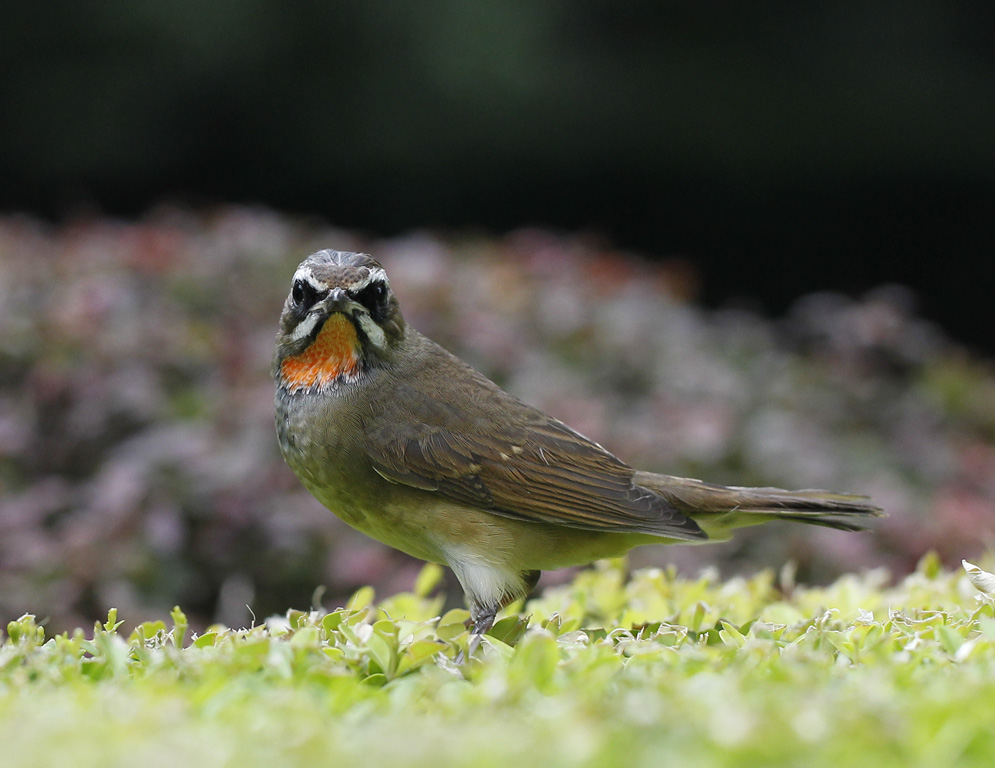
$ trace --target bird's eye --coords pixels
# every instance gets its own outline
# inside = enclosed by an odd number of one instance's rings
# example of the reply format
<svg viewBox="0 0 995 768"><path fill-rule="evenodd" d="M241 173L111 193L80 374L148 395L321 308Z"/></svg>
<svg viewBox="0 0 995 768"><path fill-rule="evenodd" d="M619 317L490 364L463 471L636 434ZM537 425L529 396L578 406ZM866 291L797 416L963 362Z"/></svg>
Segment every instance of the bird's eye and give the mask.
<svg viewBox="0 0 995 768"><path fill-rule="evenodd" d="M368 310L375 319L380 319L384 310L384 303L388 293L387 285L382 281L378 281L369 284L356 294L355 298Z"/></svg>
<svg viewBox="0 0 995 768"><path fill-rule="evenodd" d="M313 303L315 296L315 292L312 286L305 281L298 279L293 286L291 296L294 305L298 307L305 307Z"/></svg>

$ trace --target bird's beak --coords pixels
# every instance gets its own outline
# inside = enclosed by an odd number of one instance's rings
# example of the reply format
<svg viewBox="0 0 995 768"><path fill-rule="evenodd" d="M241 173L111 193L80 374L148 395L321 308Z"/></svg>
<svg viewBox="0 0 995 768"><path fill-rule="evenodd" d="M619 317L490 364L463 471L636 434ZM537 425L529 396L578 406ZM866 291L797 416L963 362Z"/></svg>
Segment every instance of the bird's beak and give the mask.
<svg viewBox="0 0 995 768"><path fill-rule="evenodd" d="M350 298L346 291L340 287L337 287L332 289L322 302L322 306L325 310L326 314L329 316L337 311L347 315L352 315L352 310L356 302Z"/></svg>

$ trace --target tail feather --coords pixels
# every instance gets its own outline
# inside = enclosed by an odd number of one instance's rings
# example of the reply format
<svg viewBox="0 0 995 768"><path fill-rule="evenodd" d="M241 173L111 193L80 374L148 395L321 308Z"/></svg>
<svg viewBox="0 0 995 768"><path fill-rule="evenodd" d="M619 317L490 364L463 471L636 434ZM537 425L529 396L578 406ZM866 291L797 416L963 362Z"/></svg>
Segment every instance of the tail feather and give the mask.
<svg viewBox="0 0 995 768"><path fill-rule="evenodd" d="M635 479L637 484L647 488L664 497L679 511L696 521L713 538L722 538L728 530L762 523L773 520L787 520L848 531L865 530L872 518L882 516L882 510L871 502L867 496L810 489L793 491L776 488L751 488L722 486L693 479L639 472Z"/></svg>

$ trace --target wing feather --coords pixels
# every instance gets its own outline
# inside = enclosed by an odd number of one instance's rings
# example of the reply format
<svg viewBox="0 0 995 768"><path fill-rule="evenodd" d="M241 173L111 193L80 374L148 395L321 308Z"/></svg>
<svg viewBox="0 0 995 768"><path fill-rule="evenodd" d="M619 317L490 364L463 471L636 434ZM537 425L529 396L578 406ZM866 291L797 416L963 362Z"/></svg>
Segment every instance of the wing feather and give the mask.
<svg viewBox="0 0 995 768"><path fill-rule="evenodd" d="M512 418L500 424L470 413L447 424L431 423L438 409L419 414L419 419L407 419L403 435L392 429L375 429L378 438L369 443L369 456L377 472L393 482L443 494L456 501L482 508L496 515L532 522L540 522L596 531L640 532L685 539L706 538L698 526L661 496L634 483L634 470L609 452L558 421L502 393L515 406Z"/></svg>

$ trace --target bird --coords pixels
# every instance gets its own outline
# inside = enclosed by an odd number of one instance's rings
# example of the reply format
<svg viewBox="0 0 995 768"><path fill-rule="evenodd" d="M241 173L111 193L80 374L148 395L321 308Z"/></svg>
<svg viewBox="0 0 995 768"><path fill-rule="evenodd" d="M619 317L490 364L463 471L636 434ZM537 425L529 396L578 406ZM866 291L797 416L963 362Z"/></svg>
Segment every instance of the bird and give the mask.
<svg viewBox="0 0 995 768"><path fill-rule="evenodd" d="M384 267L369 254L324 249L306 257L295 271L279 323L273 364L276 432L283 458L308 491L341 520L370 537L414 557L451 567L464 592L472 624L471 653L503 607L533 591L542 572L619 556L639 545L726 541L733 529L774 520L798 521L843 530L859 530L882 511L866 496L813 490L733 487L635 469L595 442L511 394L406 323Z"/></svg>

